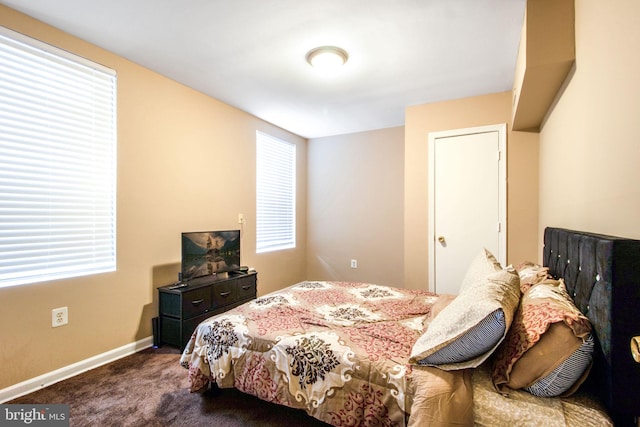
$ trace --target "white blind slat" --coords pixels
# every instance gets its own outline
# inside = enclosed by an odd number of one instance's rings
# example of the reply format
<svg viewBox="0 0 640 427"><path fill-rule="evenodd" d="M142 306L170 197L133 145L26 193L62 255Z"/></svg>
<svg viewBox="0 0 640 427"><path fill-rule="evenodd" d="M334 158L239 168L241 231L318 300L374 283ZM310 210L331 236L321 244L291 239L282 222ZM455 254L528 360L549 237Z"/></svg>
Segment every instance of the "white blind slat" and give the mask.
<svg viewBox="0 0 640 427"><path fill-rule="evenodd" d="M296 181L295 144L289 143L257 131L257 162L256 166L257 182L257 198L256 249L257 253L285 249L294 248L296 244L295 225L295 195Z"/></svg>
<svg viewBox="0 0 640 427"><path fill-rule="evenodd" d="M116 271L116 75L114 71L92 62L7 29L0 26L0 287Z"/></svg>

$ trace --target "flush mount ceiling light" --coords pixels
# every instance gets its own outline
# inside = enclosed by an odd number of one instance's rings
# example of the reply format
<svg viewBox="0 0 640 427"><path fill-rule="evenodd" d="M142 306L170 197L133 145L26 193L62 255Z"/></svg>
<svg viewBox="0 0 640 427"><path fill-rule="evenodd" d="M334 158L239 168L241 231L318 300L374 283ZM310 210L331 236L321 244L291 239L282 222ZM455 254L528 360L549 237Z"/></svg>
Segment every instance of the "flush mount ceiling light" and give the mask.
<svg viewBox="0 0 640 427"><path fill-rule="evenodd" d="M330 74L340 69L348 60L348 55L346 51L340 48L333 46L321 46L323 47L318 47L311 50L307 53L306 58L307 62L315 69L325 74Z"/></svg>

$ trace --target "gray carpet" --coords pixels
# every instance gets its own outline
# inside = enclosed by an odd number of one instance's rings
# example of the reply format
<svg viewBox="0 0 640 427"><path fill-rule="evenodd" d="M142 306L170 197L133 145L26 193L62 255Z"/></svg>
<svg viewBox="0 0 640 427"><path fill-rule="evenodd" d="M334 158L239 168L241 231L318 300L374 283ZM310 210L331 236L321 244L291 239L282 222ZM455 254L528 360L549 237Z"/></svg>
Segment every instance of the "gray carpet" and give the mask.
<svg viewBox="0 0 640 427"><path fill-rule="evenodd" d="M6 403L54 404L61 403L70 405L70 426L204 426L237 427L268 426L325 427L328 425L309 416L303 412L263 401L233 389L212 389L202 394L190 393L188 387L187 370L179 366L179 354L176 348L163 347L158 349L148 349L73 377Z"/></svg>

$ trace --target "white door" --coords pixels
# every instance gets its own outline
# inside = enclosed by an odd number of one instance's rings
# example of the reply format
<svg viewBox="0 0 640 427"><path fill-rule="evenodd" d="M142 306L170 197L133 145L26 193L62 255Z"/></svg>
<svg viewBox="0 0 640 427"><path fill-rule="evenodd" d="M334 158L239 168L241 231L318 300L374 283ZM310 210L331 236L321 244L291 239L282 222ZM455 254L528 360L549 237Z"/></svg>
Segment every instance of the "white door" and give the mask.
<svg viewBox="0 0 640 427"><path fill-rule="evenodd" d="M488 248L504 266L506 259L506 125L497 125L429 134L429 243L429 269L430 289L437 293L458 294L460 285L470 263L483 248Z"/></svg>

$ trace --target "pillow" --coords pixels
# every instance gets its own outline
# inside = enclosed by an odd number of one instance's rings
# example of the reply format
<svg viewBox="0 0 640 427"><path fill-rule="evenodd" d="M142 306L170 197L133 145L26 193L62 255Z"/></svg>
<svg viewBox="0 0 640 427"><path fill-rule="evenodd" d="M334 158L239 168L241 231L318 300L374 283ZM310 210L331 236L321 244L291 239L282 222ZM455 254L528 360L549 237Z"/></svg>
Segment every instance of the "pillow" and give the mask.
<svg viewBox="0 0 640 427"><path fill-rule="evenodd" d="M431 307L430 311L429 316L431 320L434 318L456 298L456 295L446 294L440 294L437 299Z"/></svg>
<svg viewBox="0 0 640 427"><path fill-rule="evenodd" d="M580 347L568 358L548 375L540 379L524 389L534 395L541 397L550 397L573 394L586 377L590 370L594 348L594 339L590 334Z"/></svg>
<svg viewBox="0 0 640 427"><path fill-rule="evenodd" d="M424 317L422 324L424 330L426 330L433 319L447 306L456 298L456 295L446 294L439 294L430 309L429 314Z"/></svg>
<svg viewBox="0 0 640 427"><path fill-rule="evenodd" d="M586 377L591 361L593 346L590 322L575 306L567 293L563 280L546 279L542 282L531 286L523 295L521 304L506 338L496 353L493 366L493 381L496 389L507 394L509 389L525 389L536 395L551 396L567 395L575 391Z"/></svg>
<svg viewBox="0 0 640 427"><path fill-rule="evenodd" d="M474 259L469 266L460 287L460 292L471 286L475 281L482 280L489 274L502 270L502 267L491 252L485 248L474 258Z"/></svg>
<svg viewBox="0 0 640 427"><path fill-rule="evenodd" d="M537 264L530 262L524 262L516 267L516 271L518 272L520 280L520 284L521 292L525 292L532 286L552 277L548 273L549 267L543 267Z"/></svg>
<svg viewBox="0 0 640 427"><path fill-rule="evenodd" d="M416 362L421 365L440 365L449 363L452 361L463 361L477 357L491 350L499 340L505 336L506 327L504 313L502 309L497 309L482 320L477 325L472 327L459 338L451 342L439 350Z"/></svg>
<svg viewBox="0 0 640 427"><path fill-rule="evenodd" d="M519 281L517 273L512 270L495 269L495 259L486 248L472 264L465 278L467 287L432 319L427 330L414 344L410 358L410 363L435 366L444 370L464 369L478 366L491 354L505 337L511 323L520 298Z"/></svg>

